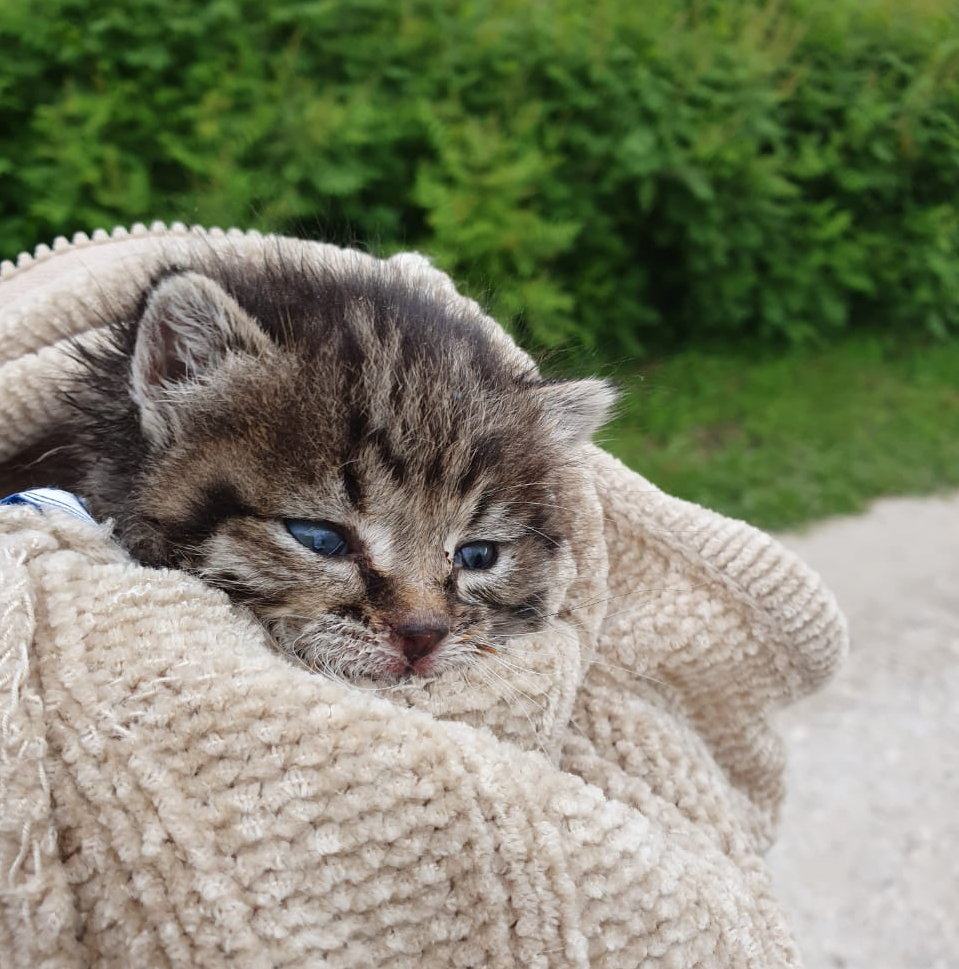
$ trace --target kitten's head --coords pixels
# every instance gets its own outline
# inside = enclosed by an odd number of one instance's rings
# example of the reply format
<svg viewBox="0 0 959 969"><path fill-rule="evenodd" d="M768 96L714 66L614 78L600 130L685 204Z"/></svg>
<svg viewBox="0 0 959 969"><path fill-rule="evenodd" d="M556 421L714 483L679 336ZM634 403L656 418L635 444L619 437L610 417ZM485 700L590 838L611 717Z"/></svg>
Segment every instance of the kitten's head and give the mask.
<svg viewBox="0 0 959 969"><path fill-rule="evenodd" d="M387 263L372 263L351 273L292 272L276 266L248 276L220 265L204 273L171 270L153 285L134 320L117 326L115 346L92 359L77 399L84 450L93 458L86 489L97 513L115 517L120 538L144 562L189 569L253 610L283 647L316 669L347 676L385 679L442 673L546 625L572 575L569 541L578 511L569 497L578 452L604 418L614 394L601 380L549 382L517 368L517 359L474 315L468 304L416 291Z"/></svg>

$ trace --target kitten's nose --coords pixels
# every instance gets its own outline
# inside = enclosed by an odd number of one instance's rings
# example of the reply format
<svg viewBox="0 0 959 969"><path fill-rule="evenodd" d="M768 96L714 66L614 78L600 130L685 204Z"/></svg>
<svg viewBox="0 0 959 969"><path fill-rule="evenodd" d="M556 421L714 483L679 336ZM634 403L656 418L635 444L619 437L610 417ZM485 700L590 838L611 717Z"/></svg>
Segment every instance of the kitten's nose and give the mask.
<svg viewBox="0 0 959 969"><path fill-rule="evenodd" d="M449 626L438 626L416 625L411 624L393 627L393 632L397 642L408 662L413 664L431 653L434 649L449 633Z"/></svg>

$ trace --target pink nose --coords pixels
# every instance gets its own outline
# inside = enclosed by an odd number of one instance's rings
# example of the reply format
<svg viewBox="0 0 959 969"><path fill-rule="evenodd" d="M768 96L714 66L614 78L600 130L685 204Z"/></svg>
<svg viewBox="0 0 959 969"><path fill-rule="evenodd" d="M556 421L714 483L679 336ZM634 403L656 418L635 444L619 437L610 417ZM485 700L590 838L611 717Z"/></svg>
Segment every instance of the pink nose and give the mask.
<svg viewBox="0 0 959 969"><path fill-rule="evenodd" d="M431 653L435 648L449 633L449 628L445 626L404 625L393 627L394 638L409 663L413 664Z"/></svg>

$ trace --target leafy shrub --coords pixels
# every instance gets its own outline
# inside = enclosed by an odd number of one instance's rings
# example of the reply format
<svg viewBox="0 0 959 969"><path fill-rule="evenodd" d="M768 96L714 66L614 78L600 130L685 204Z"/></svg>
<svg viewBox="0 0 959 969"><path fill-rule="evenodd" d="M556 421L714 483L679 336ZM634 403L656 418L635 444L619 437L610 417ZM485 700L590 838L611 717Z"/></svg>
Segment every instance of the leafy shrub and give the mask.
<svg viewBox="0 0 959 969"><path fill-rule="evenodd" d="M59 233L154 217L267 228L372 245L386 251L412 246L428 252L537 344L600 346L611 352L715 338L798 343L847 327L922 327L941 335L959 328L959 33L946 0L795 0L791 2L562 0L531 4L526 0L210 0L46 0L41 17L29 5L0 0L0 250L6 255Z"/></svg>

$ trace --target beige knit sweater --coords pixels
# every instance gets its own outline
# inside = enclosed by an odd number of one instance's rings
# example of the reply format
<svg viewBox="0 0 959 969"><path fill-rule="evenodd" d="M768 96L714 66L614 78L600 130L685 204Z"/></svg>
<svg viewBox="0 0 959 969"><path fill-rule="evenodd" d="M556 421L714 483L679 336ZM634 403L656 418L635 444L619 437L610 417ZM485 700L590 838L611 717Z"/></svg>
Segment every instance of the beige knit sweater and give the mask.
<svg viewBox="0 0 959 969"><path fill-rule="evenodd" d="M749 527L666 495L598 449L591 450L576 552L578 575L568 590L561 624L529 642L526 666L487 686L459 678L380 692L336 683L297 668L272 649L264 632L248 614L189 575L139 567L110 539L110 527L19 506L0 509L0 962L5 967L601 967L795 967L799 957L773 897L761 855L771 842L782 792L782 751L768 720L775 709L822 684L846 646L843 620L819 579L771 538ZM182 265L213 246L225 258L254 259L265 245L329 262L368 258L317 244L159 226L76 238L4 265L0 285L0 463L31 449L63 416L54 388L70 366L64 339L95 340L106 305L130 309L159 259L174 252ZM419 284L459 300L449 280L418 256L397 257Z"/></svg>

